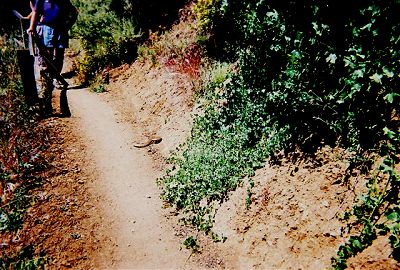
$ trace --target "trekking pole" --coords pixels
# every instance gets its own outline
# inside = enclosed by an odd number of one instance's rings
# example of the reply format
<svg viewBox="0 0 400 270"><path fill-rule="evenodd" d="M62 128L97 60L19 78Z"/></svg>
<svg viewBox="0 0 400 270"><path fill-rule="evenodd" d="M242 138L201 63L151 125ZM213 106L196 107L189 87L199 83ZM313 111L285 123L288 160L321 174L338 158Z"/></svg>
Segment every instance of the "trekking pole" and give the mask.
<svg viewBox="0 0 400 270"><path fill-rule="evenodd" d="M22 38L23 42L24 48L26 48L26 45L24 32L22 19L20 19L20 25Z"/></svg>
<svg viewBox="0 0 400 270"><path fill-rule="evenodd" d="M33 37L33 33L29 33L28 39L28 43L30 55L35 56L37 56L37 52L35 48L35 45Z"/></svg>
<svg viewBox="0 0 400 270"><path fill-rule="evenodd" d="M20 26L21 32L24 48L26 48L25 35L24 33L23 22L22 20L26 18L25 17L21 15L18 11L14 10L12 10L13 14L18 18L20 22Z"/></svg>
<svg viewBox="0 0 400 270"><path fill-rule="evenodd" d="M23 49L17 49L17 59L20 70L21 79L23 84L24 94L25 100L27 104L31 106L35 104L38 100L37 90L34 73L34 59L27 48L26 43L25 36L22 19L27 19L18 12L13 10L14 15L20 20L21 28L21 33L23 40Z"/></svg>

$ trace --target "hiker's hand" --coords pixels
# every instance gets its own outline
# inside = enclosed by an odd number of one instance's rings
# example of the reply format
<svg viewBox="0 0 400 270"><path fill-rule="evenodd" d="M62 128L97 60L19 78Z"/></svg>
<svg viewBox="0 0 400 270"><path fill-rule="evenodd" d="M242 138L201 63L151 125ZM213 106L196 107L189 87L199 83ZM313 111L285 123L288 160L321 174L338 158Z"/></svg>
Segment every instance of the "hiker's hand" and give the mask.
<svg viewBox="0 0 400 270"><path fill-rule="evenodd" d="M27 29L26 33L27 31L27 34L33 34L34 33L34 29L32 28L28 28L30 29Z"/></svg>

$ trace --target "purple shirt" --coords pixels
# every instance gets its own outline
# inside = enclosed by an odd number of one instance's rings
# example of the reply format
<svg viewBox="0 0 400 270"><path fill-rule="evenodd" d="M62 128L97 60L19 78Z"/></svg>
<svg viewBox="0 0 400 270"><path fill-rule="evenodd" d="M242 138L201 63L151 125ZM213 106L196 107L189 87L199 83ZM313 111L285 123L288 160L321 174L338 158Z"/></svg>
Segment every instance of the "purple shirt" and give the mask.
<svg viewBox="0 0 400 270"><path fill-rule="evenodd" d="M42 16L40 20L40 24L46 25L54 27L55 26L63 26L65 23L66 12L70 7L71 3L67 0L37 0L34 6L36 12L41 16Z"/></svg>

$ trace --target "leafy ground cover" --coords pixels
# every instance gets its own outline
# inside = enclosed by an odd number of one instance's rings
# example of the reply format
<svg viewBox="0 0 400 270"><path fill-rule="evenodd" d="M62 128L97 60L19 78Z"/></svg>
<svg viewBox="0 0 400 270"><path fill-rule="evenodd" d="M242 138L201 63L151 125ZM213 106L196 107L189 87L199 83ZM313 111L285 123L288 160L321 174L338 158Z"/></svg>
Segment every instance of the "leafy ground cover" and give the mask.
<svg viewBox="0 0 400 270"><path fill-rule="evenodd" d="M15 52L8 38L1 37L2 48L0 52L1 63L0 67L1 79L0 84L1 88L0 111L0 225L0 234L3 235L8 232L12 232L16 233L22 226L26 215L27 210L35 201L32 191L42 184L38 173L45 168L45 162L42 156L42 151L46 146L46 134L42 128L38 124L38 118L34 111L25 105L18 69L16 62ZM19 253L13 254L3 254L0 260L0 264L3 269L14 268L36 268L45 263L42 257L34 257L34 248L26 246Z"/></svg>
<svg viewBox="0 0 400 270"><path fill-rule="evenodd" d="M164 199L173 205L184 214L184 221L213 236L212 228L216 205L227 198L228 192L247 182L250 197L252 185L251 177L267 158L282 150L288 153L298 148L307 153L312 153L320 146L326 144L342 146L357 153L348 170L374 163L367 154L372 151L378 152L379 145L394 145L386 140L388 134L394 139L399 128L397 118L398 107L399 63L399 25L393 11L399 9L398 1L391 1L387 6L378 1L368 1L361 4L352 1L348 3L349 8L345 10L337 3L330 1L326 4L315 3L308 5L301 0L294 3L281 3L277 1L207 1L201 1L194 8L203 30L200 34L210 36L208 48L219 50L219 59L228 60L233 63L231 70L220 79L212 78L204 84L201 91L205 94L204 113L196 118L190 138L184 147L170 160L171 168L161 181L164 185ZM380 234L391 232L390 237L394 250L397 250L397 211L398 199L391 194L398 194L395 157L399 150L394 147L390 158L376 170L386 176L373 177L373 182L368 185L370 191L352 211L362 228L361 235L350 238L349 244L340 248L338 261L333 263L340 268L345 266L345 259L364 249L376 235L378 226ZM340 15L340 19L333 21L330 15L333 11ZM375 219L386 215L386 221L370 223ZM378 183L387 178L387 188Z"/></svg>

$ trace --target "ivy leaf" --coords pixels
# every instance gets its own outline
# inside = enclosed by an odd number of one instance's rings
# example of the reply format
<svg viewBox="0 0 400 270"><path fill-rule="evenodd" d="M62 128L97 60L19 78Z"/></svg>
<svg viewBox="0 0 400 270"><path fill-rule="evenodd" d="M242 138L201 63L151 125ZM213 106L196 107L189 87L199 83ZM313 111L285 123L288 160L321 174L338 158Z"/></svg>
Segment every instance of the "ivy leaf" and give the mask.
<svg viewBox="0 0 400 270"><path fill-rule="evenodd" d="M331 54L326 58L326 62L329 63L335 64L335 63L337 59L337 58L336 54Z"/></svg>
<svg viewBox="0 0 400 270"><path fill-rule="evenodd" d="M355 70L354 73L358 78L362 78L364 75L363 71L359 69L357 70Z"/></svg>
<svg viewBox="0 0 400 270"><path fill-rule="evenodd" d="M383 71L385 76L389 78L392 78L394 75L394 73L386 67L383 67Z"/></svg>
<svg viewBox="0 0 400 270"><path fill-rule="evenodd" d="M363 246L359 239L358 239L355 237L351 237L349 240L349 241L351 245L354 249L353 252L355 251L362 250Z"/></svg>
<svg viewBox="0 0 400 270"><path fill-rule="evenodd" d="M396 135L395 132L392 131L386 127L383 129L385 135L386 135L391 139L393 139L395 136Z"/></svg>
<svg viewBox="0 0 400 270"><path fill-rule="evenodd" d="M400 216L398 212L394 211L388 215L387 216L388 219L394 221L398 221L400 220Z"/></svg>
<svg viewBox="0 0 400 270"><path fill-rule="evenodd" d="M391 104L392 104L394 100L394 96L395 97L400 95L394 92L393 92L391 93L390 93L384 96L385 101L386 100Z"/></svg>
<svg viewBox="0 0 400 270"><path fill-rule="evenodd" d="M369 77L369 78L377 83L382 84L381 79L383 76L383 75L376 73L375 74Z"/></svg>
<svg viewBox="0 0 400 270"><path fill-rule="evenodd" d="M277 20L278 18L278 12L275 10L272 11L274 12L268 12L267 11L266 16L272 19Z"/></svg>

